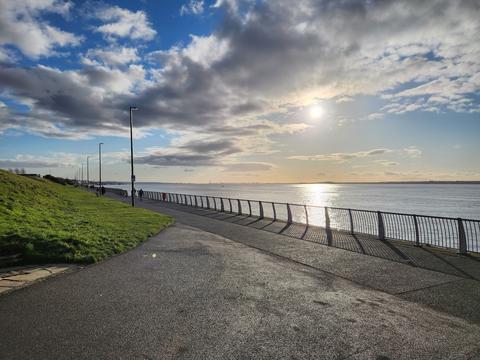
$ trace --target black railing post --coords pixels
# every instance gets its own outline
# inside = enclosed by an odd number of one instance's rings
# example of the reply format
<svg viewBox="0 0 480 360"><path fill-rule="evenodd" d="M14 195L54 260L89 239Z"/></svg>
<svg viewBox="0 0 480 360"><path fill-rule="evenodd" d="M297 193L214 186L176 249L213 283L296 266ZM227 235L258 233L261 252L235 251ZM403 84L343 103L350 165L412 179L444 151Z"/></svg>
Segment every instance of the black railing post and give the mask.
<svg viewBox="0 0 480 360"><path fill-rule="evenodd" d="M307 207L305 204L304 207L305 213L306 225L308 229L309 223L309 219L308 214Z"/></svg>
<svg viewBox="0 0 480 360"><path fill-rule="evenodd" d="M385 240L385 231L383 219L382 214L380 211L377 211L378 221L378 238L383 241Z"/></svg>
<svg viewBox="0 0 480 360"><path fill-rule="evenodd" d="M210 209L210 202L208 196L206 196L206 201L207 209Z"/></svg>
<svg viewBox="0 0 480 360"><path fill-rule="evenodd" d="M287 203L287 224L292 224L292 215L291 211L290 204Z"/></svg>
<svg viewBox="0 0 480 360"><path fill-rule="evenodd" d="M217 198L213 197L212 198L214 205L214 210L217 211L217 208L216 199Z"/></svg>
<svg viewBox="0 0 480 360"><path fill-rule="evenodd" d="M198 204L197 195L194 195L195 204L195 208L198 208Z"/></svg>
<svg viewBox="0 0 480 360"><path fill-rule="evenodd" d="M354 232L354 225L353 221L352 210L350 209L348 209L350 224L350 232L353 236Z"/></svg>
<svg viewBox="0 0 480 360"><path fill-rule="evenodd" d="M224 212L224 201L223 200L225 199L221 198L220 197L221 206L221 210L219 211Z"/></svg>
<svg viewBox="0 0 480 360"><path fill-rule="evenodd" d="M421 246L420 243L420 239L419 228L418 224L417 215L413 215L414 226L415 230L415 246Z"/></svg>
<svg viewBox="0 0 480 360"><path fill-rule="evenodd" d="M247 200L248 204L249 212L249 217L253 216L252 215L252 212L250 200Z"/></svg>
<svg viewBox="0 0 480 360"><path fill-rule="evenodd" d="M242 210L241 203L239 199L237 199L238 207L238 214L241 215L242 215Z"/></svg>
<svg viewBox="0 0 480 360"><path fill-rule="evenodd" d="M458 229L459 249L459 253L463 255L466 255L467 253L467 247L466 236L464 227L463 222L461 218L459 218L457 219L458 225Z"/></svg>
<svg viewBox="0 0 480 360"><path fill-rule="evenodd" d="M203 196L200 196L201 206L201 208L204 208Z"/></svg>
<svg viewBox="0 0 480 360"><path fill-rule="evenodd" d="M229 213L232 213L233 209L232 211L232 203L230 198L228 198L229 206Z"/></svg>
<svg viewBox="0 0 480 360"><path fill-rule="evenodd" d="M330 223L330 218L328 208L329 207L325 207L325 226L327 241L327 243L330 247L332 244L332 242L333 238Z"/></svg>
<svg viewBox="0 0 480 360"><path fill-rule="evenodd" d="M259 201L259 210L260 214L259 219L263 219L264 217L264 213L262 201Z"/></svg>
<svg viewBox="0 0 480 360"><path fill-rule="evenodd" d="M273 219L275 222L277 218L276 213L275 203L273 201L272 203L273 215Z"/></svg>

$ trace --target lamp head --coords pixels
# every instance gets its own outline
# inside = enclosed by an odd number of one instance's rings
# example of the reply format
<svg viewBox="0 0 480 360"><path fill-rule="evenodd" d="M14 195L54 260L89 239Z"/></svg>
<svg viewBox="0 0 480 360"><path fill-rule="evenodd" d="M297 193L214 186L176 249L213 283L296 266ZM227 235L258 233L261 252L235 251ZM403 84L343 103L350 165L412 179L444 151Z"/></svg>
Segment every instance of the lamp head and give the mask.
<svg viewBox="0 0 480 360"><path fill-rule="evenodd" d="M137 111L140 109L137 107L130 107L130 111Z"/></svg>

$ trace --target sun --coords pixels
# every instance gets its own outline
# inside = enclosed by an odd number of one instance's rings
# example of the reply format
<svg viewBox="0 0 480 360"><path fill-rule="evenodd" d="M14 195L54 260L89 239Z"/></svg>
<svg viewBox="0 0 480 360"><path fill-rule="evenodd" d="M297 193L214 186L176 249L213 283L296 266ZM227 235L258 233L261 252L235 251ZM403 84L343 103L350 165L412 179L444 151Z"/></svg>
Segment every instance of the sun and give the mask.
<svg viewBox="0 0 480 360"><path fill-rule="evenodd" d="M320 105L311 105L309 109L309 114L312 119L317 119L321 118L325 111L324 110Z"/></svg>

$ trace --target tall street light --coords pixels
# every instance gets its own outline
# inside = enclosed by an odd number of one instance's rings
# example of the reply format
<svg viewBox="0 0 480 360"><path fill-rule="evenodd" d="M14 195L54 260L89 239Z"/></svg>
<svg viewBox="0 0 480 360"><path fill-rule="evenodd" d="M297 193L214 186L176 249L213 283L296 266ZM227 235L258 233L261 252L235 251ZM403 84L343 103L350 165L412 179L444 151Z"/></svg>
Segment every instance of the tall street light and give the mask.
<svg viewBox="0 0 480 360"><path fill-rule="evenodd" d="M81 170L81 184L83 187L84 183L84 170L83 172L84 168L84 163L80 164L82 165Z"/></svg>
<svg viewBox="0 0 480 360"><path fill-rule="evenodd" d="M129 108L130 118L130 127L131 157L131 203L133 208L135 206L134 193L134 187L135 177L134 173L133 156L133 141L132 120L132 113L133 111L137 111L139 109L136 107L131 107Z"/></svg>
<svg viewBox="0 0 480 360"><path fill-rule="evenodd" d="M102 142L101 142L97 145L99 145L99 185L100 189L101 189L102 185L102 173L101 156L101 145L105 144ZM100 194L101 194L101 192L100 190Z"/></svg>
<svg viewBox="0 0 480 360"><path fill-rule="evenodd" d="M88 188L90 184L89 183L89 160L90 156L87 156L87 186Z"/></svg>

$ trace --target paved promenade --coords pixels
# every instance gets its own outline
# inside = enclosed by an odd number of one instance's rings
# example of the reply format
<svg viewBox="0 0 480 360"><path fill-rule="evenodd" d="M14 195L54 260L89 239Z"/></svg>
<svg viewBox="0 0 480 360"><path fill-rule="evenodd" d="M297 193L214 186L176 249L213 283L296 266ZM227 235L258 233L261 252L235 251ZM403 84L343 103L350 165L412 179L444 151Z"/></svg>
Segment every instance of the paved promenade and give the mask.
<svg viewBox="0 0 480 360"><path fill-rule="evenodd" d="M426 293L430 299L445 295L447 287L453 303L457 292L467 283L476 293L478 280L441 272L309 242L187 212L179 207L146 201L140 205L175 215L178 223L131 251L80 270L57 276L21 289L0 295L0 353L2 359L245 359L251 358L274 359L477 359L480 355L480 322L478 318L478 293L464 294L464 301L450 307L440 304L421 305L426 300L417 294Z"/></svg>
<svg viewBox="0 0 480 360"><path fill-rule="evenodd" d="M267 221L268 226L260 231L257 222L247 217L150 200L144 200L137 205L174 216L178 221L228 238L252 247L350 280L358 284L399 296L405 299L417 302L465 319L480 324L480 258L457 255L449 251L436 250L428 247L419 248L404 242L383 242L368 236L364 237L337 232L332 233L333 240L331 246L325 246L319 234L320 242L299 240L295 235L304 231L288 231L278 234L286 225L279 222L273 224ZM117 197L125 202L129 199ZM352 243L361 244L355 248ZM357 251L362 247L364 252Z"/></svg>

